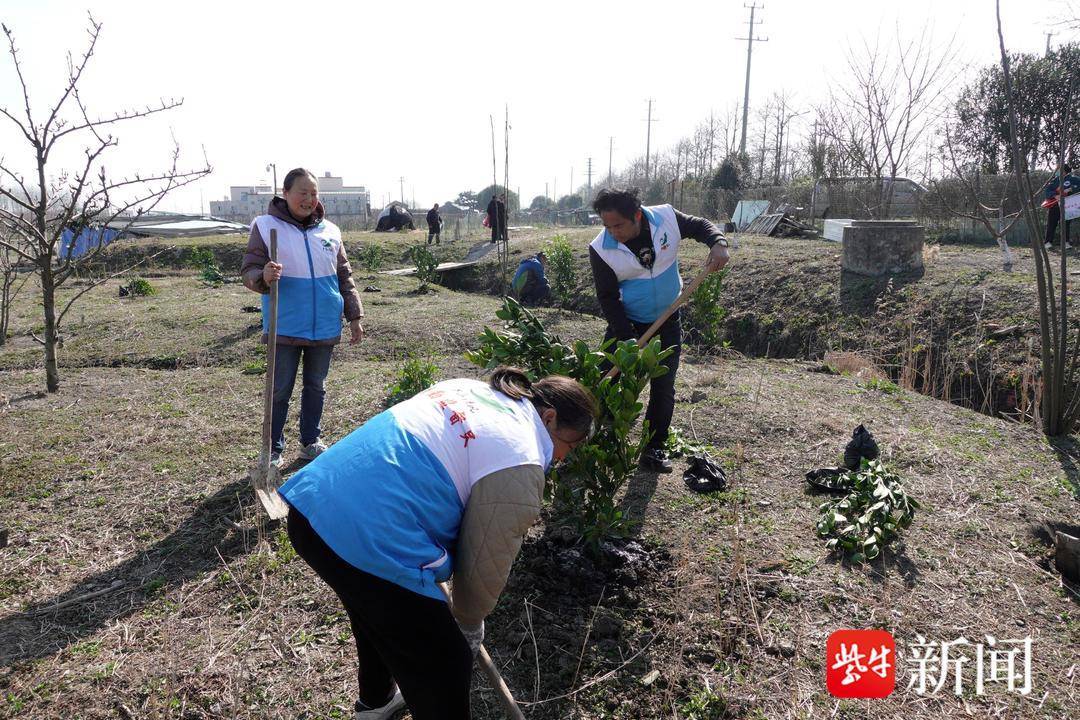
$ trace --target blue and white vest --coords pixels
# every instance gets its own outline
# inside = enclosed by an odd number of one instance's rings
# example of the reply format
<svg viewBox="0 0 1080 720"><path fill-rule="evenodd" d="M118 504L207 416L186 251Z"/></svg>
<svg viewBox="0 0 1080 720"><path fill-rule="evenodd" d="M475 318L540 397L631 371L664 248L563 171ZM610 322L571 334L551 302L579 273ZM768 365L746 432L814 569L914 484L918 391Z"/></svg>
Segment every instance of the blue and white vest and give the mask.
<svg viewBox="0 0 1080 720"><path fill-rule="evenodd" d="M649 222L655 258L652 269L643 267L634 253L615 239L606 228L591 242L591 246L605 263L614 271L619 283L620 297L627 315L631 320L641 323L653 323L678 296L682 289L682 285L677 256L681 236L673 208L669 204L642 208L643 218Z"/></svg>
<svg viewBox="0 0 1080 720"><path fill-rule="evenodd" d="M461 523L473 487L480 479L496 471L523 465L536 465L546 470L552 460L553 444L539 415L529 400L515 401L480 381L459 379L444 381L379 414L335 444L287 481L279 490L284 500L306 517L316 532L338 555L354 567L428 597L445 599L435 583L447 580L453 572L453 559Z"/></svg>
<svg viewBox="0 0 1080 720"><path fill-rule="evenodd" d="M341 295L337 272L338 253L342 243L340 229L333 223L324 219L316 226L303 229L270 215L261 215L254 219L269 254L271 228L277 230L278 246L278 261L284 266L279 285L278 334L310 340L324 340L340 336L344 301ZM269 331L269 294L262 294L263 332Z"/></svg>

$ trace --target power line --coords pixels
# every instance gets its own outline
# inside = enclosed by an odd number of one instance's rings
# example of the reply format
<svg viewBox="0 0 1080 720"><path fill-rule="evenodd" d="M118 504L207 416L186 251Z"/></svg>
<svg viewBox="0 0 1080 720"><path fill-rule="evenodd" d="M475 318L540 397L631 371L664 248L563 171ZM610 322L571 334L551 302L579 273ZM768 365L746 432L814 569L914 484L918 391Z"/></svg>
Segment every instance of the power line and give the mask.
<svg viewBox="0 0 1080 720"><path fill-rule="evenodd" d="M609 167L607 183L610 187L612 183L612 168L613 146L613 136L609 136Z"/></svg>
<svg viewBox="0 0 1080 720"><path fill-rule="evenodd" d="M764 9L764 5L758 6L756 3L749 6L743 5L750 9L749 32L747 38L734 38L738 40L747 40L747 51L746 74L744 97L742 125L740 147L740 154L744 155L746 151L746 144L750 83L750 72L751 66L752 46L754 42L763 42L768 41L768 38L754 38L755 10L759 8Z"/></svg>
<svg viewBox="0 0 1080 720"><path fill-rule="evenodd" d="M587 195L586 202L590 201L592 197L592 157L588 157L587 160Z"/></svg>

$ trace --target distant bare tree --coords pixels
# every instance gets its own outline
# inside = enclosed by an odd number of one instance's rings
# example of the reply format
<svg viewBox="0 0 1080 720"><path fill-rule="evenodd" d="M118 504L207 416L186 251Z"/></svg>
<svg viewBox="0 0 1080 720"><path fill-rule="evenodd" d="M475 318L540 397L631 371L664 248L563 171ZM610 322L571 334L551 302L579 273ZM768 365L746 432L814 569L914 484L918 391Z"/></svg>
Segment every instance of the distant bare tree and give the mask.
<svg viewBox="0 0 1080 720"><path fill-rule="evenodd" d="M21 257L4 245L0 245L0 346L5 345L10 328L11 308L16 297L32 274L26 272L20 274L19 261ZM13 241L11 237L4 234L0 228L0 237L4 237L9 243Z"/></svg>
<svg viewBox="0 0 1080 720"><path fill-rule="evenodd" d="M904 41L898 27L895 46L883 45L878 37L872 45L864 39L862 47L848 50L848 69L851 82L832 91L829 103L818 110L819 128L836 154L873 183L875 194L874 206L867 208L874 217L888 217L891 210L892 183L885 184L884 180L906 173L928 130L938 118L942 98L950 80L948 68L954 57L952 49L934 50L931 37L925 29L914 40Z"/></svg>
<svg viewBox="0 0 1080 720"><path fill-rule="evenodd" d="M1021 135L1011 59L1006 49L1000 13L1000 0L996 0L995 5L1001 64L1009 129L1009 148L1012 158L1012 169L1020 189L1021 211L1032 239L1037 281L1042 380L1039 402L1039 414L1043 432L1050 437L1071 434L1080 424L1080 386L1077 382L1077 371L1080 366L1080 334L1070 328L1067 253L1062 251L1058 265L1058 288L1055 292L1053 263L1040 239L1040 225L1034 199L1036 195L1022 155ZM1057 81L1065 90L1062 127L1070 127L1072 101L1078 88L1078 79L1075 68L1062 66L1058 71ZM1071 138L1064 133L1058 144L1058 173L1062 172L1066 150ZM1062 244L1064 247L1066 222L1062 222L1060 229ZM1063 197L1059 195L1059 203L1063 204Z"/></svg>
<svg viewBox="0 0 1080 720"><path fill-rule="evenodd" d="M952 122L946 122L943 129L944 138L942 152L946 173L943 177L932 177L928 175L925 180L933 199L942 207L954 216L969 219L981 225L997 243L1002 252L1003 269L1008 272L1012 270L1015 260L1006 240L1007 233L1020 218L1019 211L1005 212L1010 197L1015 200L1018 196L1015 179L1001 186L996 204L991 206L982 202L989 190L980 184L980 171L978 165L973 163L961 164L962 152L955 147Z"/></svg>
<svg viewBox="0 0 1080 720"><path fill-rule="evenodd" d="M57 358L61 322L76 301L99 282L82 287L58 311L57 290L103 249L101 229L108 225L122 231L141 216L153 210L167 194L210 173L210 166L184 171L178 169L180 151L174 140L170 166L160 171L120 179L107 174L101 157L118 142L109 130L120 123L161 113L181 106L182 100L164 100L145 108L115 112L108 116L92 116L79 94L79 83L94 51L102 26L90 15L87 49L77 62L68 55L68 79L58 100L43 115L34 113L14 34L6 25L0 25L6 37L11 60L22 91L23 107L17 110L0 106L0 114L18 129L32 155L33 176L29 180L0 157L0 177L9 183L10 189L0 186L0 196L8 198L14 209L0 209L0 226L7 230L0 238L0 247L29 263L39 278L42 291L46 385L49 392L56 392L60 386ZM83 140L83 158L77 167L59 169L50 163L54 152L65 142ZM75 242L64 243L65 230L77 239L86 230L98 233L88 253L75 255Z"/></svg>

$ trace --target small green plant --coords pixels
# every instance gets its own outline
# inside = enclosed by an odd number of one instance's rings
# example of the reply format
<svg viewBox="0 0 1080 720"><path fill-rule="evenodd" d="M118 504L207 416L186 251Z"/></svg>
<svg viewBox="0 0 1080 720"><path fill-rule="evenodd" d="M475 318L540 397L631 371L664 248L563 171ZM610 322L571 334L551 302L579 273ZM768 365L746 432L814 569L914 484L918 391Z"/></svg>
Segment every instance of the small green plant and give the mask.
<svg viewBox="0 0 1080 720"><path fill-rule="evenodd" d="M844 499L823 503L818 510L822 513L816 525L818 536L827 539L826 545L829 549L841 551L853 561L858 562L876 558L883 549L899 537L899 531L909 527L920 504L915 499L908 496L899 477L888 471L880 460L864 461L860 470L847 472L841 479L850 490Z"/></svg>
<svg viewBox="0 0 1080 720"><path fill-rule="evenodd" d="M681 716L689 720L709 720L726 716L728 711L727 705L723 698L714 692L710 686L706 685L706 687L691 696L687 701L683 702L680 708Z"/></svg>
<svg viewBox="0 0 1080 720"><path fill-rule="evenodd" d="M549 279L553 293L559 302L565 304L572 299L578 284L577 271L574 262L573 247L567 238L563 235L557 235L549 242L545 252Z"/></svg>
<svg viewBox="0 0 1080 720"><path fill-rule="evenodd" d="M213 253L209 248L203 247L195 247L190 250L188 263L192 268L200 270L204 268L216 264Z"/></svg>
<svg viewBox="0 0 1080 720"><path fill-rule="evenodd" d="M665 452L672 457L678 457L686 455L696 455L703 454L714 455L719 451L711 444L689 439L677 428L672 427L669 432L664 444Z"/></svg>
<svg viewBox="0 0 1080 720"><path fill-rule="evenodd" d="M265 373L267 368L266 360L262 359L257 359L247 362L242 368L241 373L247 375L260 375Z"/></svg>
<svg viewBox="0 0 1080 720"><path fill-rule="evenodd" d="M435 271L438 265L438 261L434 254L424 245L417 245L408 249L407 256L409 260L415 265L416 271L416 276L419 282L418 292L422 293L427 291L429 286L435 278Z"/></svg>
<svg viewBox="0 0 1080 720"><path fill-rule="evenodd" d="M859 384L864 388L868 390L880 392L884 394L897 394L902 392L901 387L886 379L873 377Z"/></svg>
<svg viewBox="0 0 1080 720"><path fill-rule="evenodd" d="M132 296L148 296L156 294L157 291L149 281L140 277L134 277L128 285L128 290Z"/></svg>
<svg viewBox="0 0 1080 720"><path fill-rule="evenodd" d="M199 278L204 282L210 285L216 286L224 282L225 278L217 264L213 252L208 248L204 248L196 247L191 250L190 257L190 264L200 271Z"/></svg>
<svg viewBox="0 0 1080 720"><path fill-rule="evenodd" d="M359 258L361 265L368 271L375 272L381 269L384 263L385 257L385 252L382 246L372 243L364 246L360 251Z"/></svg>
<svg viewBox="0 0 1080 720"><path fill-rule="evenodd" d="M395 381L387 390L387 396L384 403L387 408L412 397L418 393L434 384L439 368L431 362L413 358L406 361L400 371Z"/></svg>
<svg viewBox="0 0 1080 720"><path fill-rule="evenodd" d="M516 365L527 371L534 380L553 374L566 375L579 381L595 395L601 408L601 419L591 438L575 450L552 474L547 489L563 519L570 521L586 544L595 550L604 537L625 535L630 529L630 521L615 505L615 495L635 472L639 458L650 438L649 424L643 423L637 440L630 436L644 407L638 398L651 379L668 372L662 361L673 352L673 348L663 349L655 339L642 349L633 341L608 341L594 351L581 339L571 346L548 334L538 319L513 298L507 298L496 316L506 324L502 333L485 327L478 351L465 353L468 360L489 370L501 365ZM605 376L612 364L620 370L613 379Z"/></svg>
<svg viewBox="0 0 1080 720"><path fill-rule="evenodd" d="M727 310L721 301L725 271L711 273L699 286L691 297L686 309L686 317L682 325L687 329L687 343L702 349L718 349L724 347L723 336L724 331L723 324L727 316Z"/></svg>

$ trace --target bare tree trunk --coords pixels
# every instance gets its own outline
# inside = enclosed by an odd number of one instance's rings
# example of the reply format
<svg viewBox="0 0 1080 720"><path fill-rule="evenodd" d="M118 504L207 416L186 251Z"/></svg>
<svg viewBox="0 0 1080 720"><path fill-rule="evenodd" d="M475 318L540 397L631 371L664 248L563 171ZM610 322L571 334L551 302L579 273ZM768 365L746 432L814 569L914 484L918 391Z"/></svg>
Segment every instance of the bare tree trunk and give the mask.
<svg viewBox="0 0 1080 720"><path fill-rule="evenodd" d="M48 393L58 392L60 384L57 360L57 330L55 306L55 293L54 270L51 265L50 258L46 257L41 269L42 300L44 312L44 341L46 380Z"/></svg>

